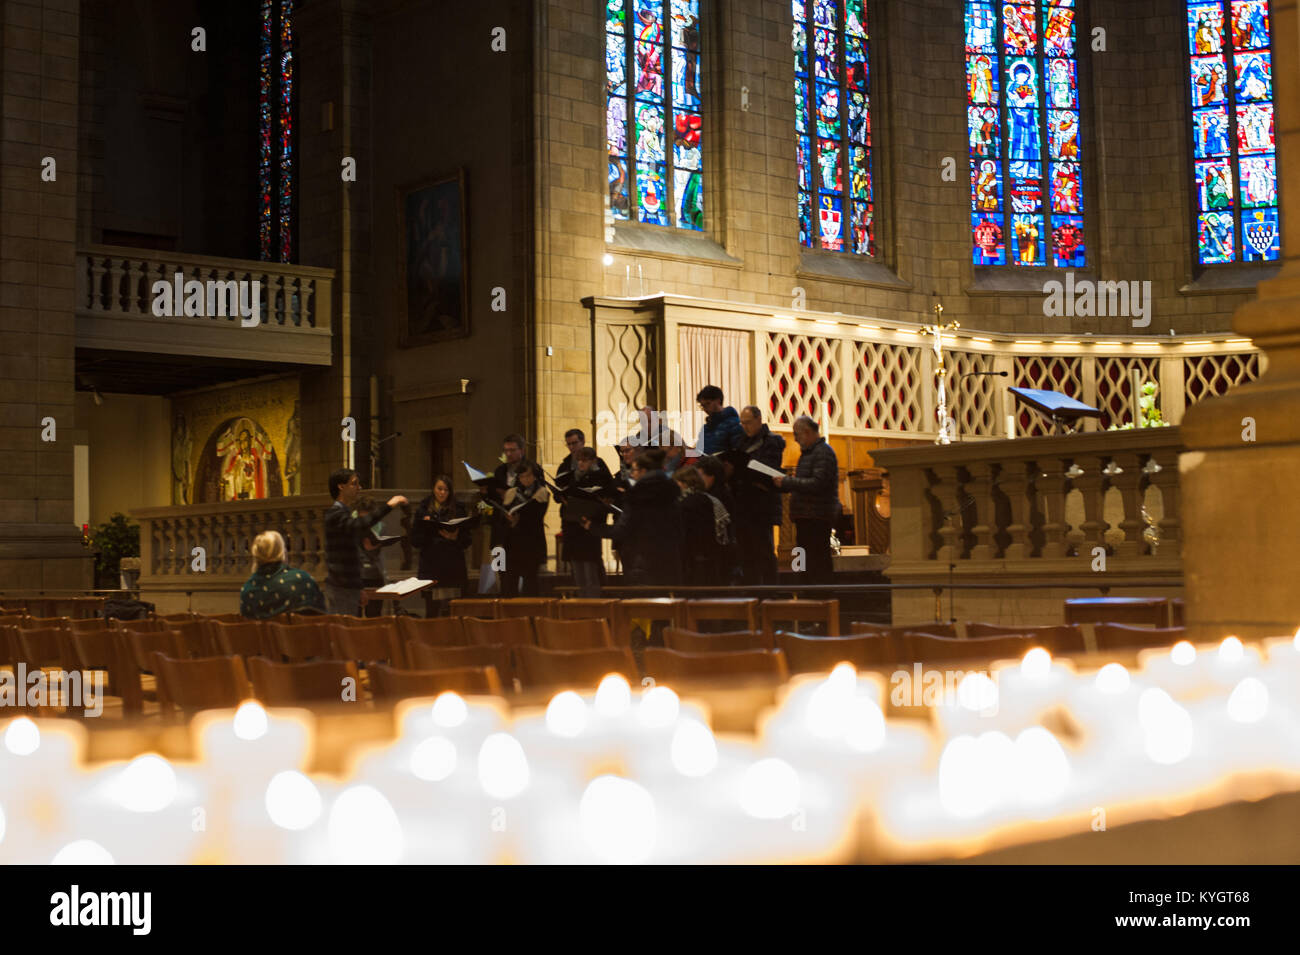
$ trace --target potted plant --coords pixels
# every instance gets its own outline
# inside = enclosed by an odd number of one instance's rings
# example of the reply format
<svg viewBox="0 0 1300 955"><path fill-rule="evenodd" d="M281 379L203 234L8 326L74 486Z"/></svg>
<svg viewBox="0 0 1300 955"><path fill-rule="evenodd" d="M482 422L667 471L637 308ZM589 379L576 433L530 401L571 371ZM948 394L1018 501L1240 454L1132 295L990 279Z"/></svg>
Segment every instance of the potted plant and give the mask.
<svg viewBox="0 0 1300 955"><path fill-rule="evenodd" d="M91 545L96 555L96 585L105 589L116 589L120 586L121 562L123 558L138 558L140 554L140 527L120 512L112 515L110 519L96 528L91 539Z"/></svg>

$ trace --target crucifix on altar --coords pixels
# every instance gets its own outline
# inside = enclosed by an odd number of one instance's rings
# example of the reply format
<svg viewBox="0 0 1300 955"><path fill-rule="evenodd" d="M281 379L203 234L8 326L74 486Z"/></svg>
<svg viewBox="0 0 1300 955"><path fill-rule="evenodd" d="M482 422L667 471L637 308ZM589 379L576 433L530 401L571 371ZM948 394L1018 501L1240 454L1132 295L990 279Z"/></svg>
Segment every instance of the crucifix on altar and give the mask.
<svg viewBox="0 0 1300 955"><path fill-rule="evenodd" d="M936 410L936 416L938 424L938 436L935 443L945 445L950 444L955 430L955 422L948 416L946 384L946 371L943 352L944 332L960 328L960 322L954 321L942 324L943 304L936 303L933 308L936 318L934 324L923 326L922 333L932 335L934 339L932 347L935 357L936 372L938 380L938 398Z"/></svg>

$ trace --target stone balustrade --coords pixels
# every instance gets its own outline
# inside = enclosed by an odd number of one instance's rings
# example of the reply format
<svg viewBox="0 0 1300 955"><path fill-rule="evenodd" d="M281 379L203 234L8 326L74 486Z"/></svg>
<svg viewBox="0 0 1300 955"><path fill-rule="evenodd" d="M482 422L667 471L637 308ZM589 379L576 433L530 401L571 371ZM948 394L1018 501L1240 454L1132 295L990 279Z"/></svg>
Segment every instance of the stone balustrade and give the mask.
<svg viewBox="0 0 1300 955"><path fill-rule="evenodd" d="M288 564L311 573L318 581L326 577L324 515L332 500L326 493L246 501L237 501L195 505L140 508L131 513L141 526L141 590L147 600L170 594L201 593L224 594L226 604L251 572L250 546L255 535L267 530L278 530L285 536ZM414 572L416 556L401 544L385 550L386 565L391 576L404 576ZM428 491L379 489L366 491L366 495L381 502L403 493L414 506ZM398 523L404 518L400 509L384 518L385 533L406 532ZM202 570L198 569L196 548L202 548Z"/></svg>
<svg viewBox="0 0 1300 955"><path fill-rule="evenodd" d="M330 346L333 270L300 265L159 252L123 247L93 245L78 249L76 272L77 347L263 360L323 365L330 364ZM251 310L256 302L257 325L246 327L238 308L242 301ZM185 283L200 282L203 293L186 308ZM166 298L164 315L156 315L155 301ZM169 291L161 296L154 289L158 282L166 283ZM182 294L176 302L176 274L180 275Z"/></svg>
<svg viewBox="0 0 1300 955"><path fill-rule="evenodd" d="M873 454L876 464L887 469L890 488L891 562L887 575L898 583L963 583L1027 581L1059 585L1060 591L1034 591L1034 597L1007 592L967 593L955 598L968 606L964 618L1060 623L1061 600L1086 588L1123 588L1131 580L1181 582L1182 529L1179 496L1179 455L1184 446L1177 426L1033 438L882 449ZM894 618L909 622L932 617L932 604L921 594L895 595ZM1158 590L1161 596L1176 595L1176 588Z"/></svg>

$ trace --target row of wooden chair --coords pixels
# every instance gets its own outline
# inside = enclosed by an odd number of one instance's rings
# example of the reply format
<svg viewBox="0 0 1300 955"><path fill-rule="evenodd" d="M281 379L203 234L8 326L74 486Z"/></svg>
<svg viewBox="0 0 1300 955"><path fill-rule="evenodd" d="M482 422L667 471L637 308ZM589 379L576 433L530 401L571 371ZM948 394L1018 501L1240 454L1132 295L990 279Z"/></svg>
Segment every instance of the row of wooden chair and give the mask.
<svg viewBox="0 0 1300 955"><path fill-rule="evenodd" d="M699 599L673 598L609 599L497 598L459 598L450 601L450 615L486 619L507 619L517 617L541 617L565 620L605 619L615 633L627 632L634 620L657 622L684 629L700 631L719 623L734 625L733 629L759 630L774 634L779 624L808 625L816 625L825 635L838 635L840 631L839 600L761 600L757 598L721 598Z"/></svg>
<svg viewBox="0 0 1300 955"><path fill-rule="evenodd" d="M464 694L502 694L506 674L518 679L523 688L594 688L608 673L619 673L635 683L641 675L629 649L547 650L533 646L432 648L412 642L412 655L421 668L405 670L383 664L372 664L368 669L371 698L378 703L419 696L430 696L449 690ZM269 705L305 705L340 702L348 686L359 687L356 664L348 660L325 660L285 664L262 657L243 658L233 655L184 660L156 650L148 662L158 681L158 701L165 712L174 707L185 711L232 706L251 696ZM780 650L732 651L693 654L649 647L645 653L645 674L658 682L707 681L756 678L779 684L789 676L784 656Z"/></svg>

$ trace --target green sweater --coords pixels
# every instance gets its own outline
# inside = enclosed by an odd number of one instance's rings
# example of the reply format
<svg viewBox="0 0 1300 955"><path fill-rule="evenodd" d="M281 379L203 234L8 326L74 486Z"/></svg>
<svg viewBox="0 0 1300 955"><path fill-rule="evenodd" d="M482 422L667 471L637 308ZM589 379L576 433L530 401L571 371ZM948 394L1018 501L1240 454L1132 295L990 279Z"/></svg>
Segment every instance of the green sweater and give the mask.
<svg viewBox="0 0 1300 955"><path fill-rule="evenodd" d="M282 563L269 563L257 568L243 586L240 597L240 611L243 616L255 619L268 619L287 612L300 612L308 608L325 611L325 602L321 591L312 577L302 570L286 566Z"/></svg>

